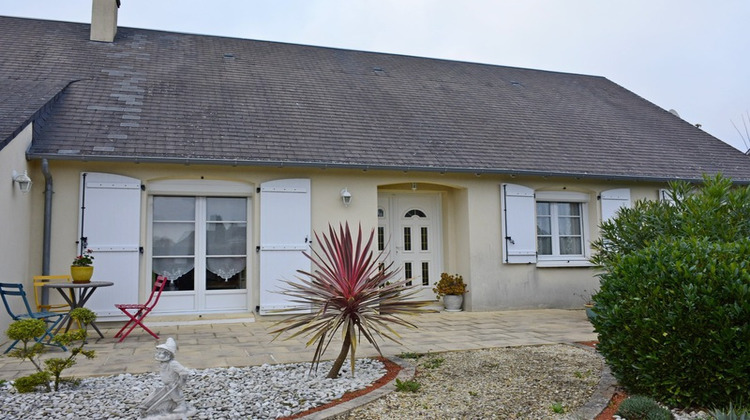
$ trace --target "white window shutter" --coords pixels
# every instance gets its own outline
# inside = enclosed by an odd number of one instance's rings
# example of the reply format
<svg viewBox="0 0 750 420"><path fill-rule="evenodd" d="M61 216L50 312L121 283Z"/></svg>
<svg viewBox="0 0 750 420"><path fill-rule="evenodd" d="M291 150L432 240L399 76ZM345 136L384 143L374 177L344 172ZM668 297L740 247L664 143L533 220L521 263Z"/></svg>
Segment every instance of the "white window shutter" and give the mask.
<svg viewBox="0 0 750 420"><path fill-rule="evenodd" d="M310 308L300 308L300 304L291 301L290 297L277 293L283 287L288 287L282 280L296 281L298 275L297 270L311 271L311 261L302 254L310 249L311 216L310 179L283 179L261 183L260 204L260 314L270 314L279 309L298 308L300 312L307 312Z"/></svg>
<svg viewBox="0 0 750 420"><path fill-rule="evenodd" d="M630 189L624 188L616 189L603 191L600 195L602 221L606 221L616 216L617 212L622 208L630 208L631 204Z"/></svg>
<svg viewBox="0 0 750 420"><path fill-rule="evenodd" d="M673 196L671 190L667 189L660 189L659 192L659 200L661 201L665 201L671 204L675 204L675 201Z"/></svg>
<svg viewBox="0 0 750 420"><path fill-rule="evenodd" d="M79 230L83 249L91 249L95 255L93 280L114 282L114 286L98 288L85 306L97 314L100 320L105 320L109 317L118 317L123 314L113 305L117 303L135 303L139 301L139 274L141 218L141 182L137 179L116 174L90 172L81 174L81 188L79 212Z"/></svg>
<svg viewBox="0 0 750 420"><path fill-rule="evenodd" d="M503 184L501 188L503 215L504 263L535 263L537 258L536 249L535 197L533 189L524 186L513 184Z"/></svg>

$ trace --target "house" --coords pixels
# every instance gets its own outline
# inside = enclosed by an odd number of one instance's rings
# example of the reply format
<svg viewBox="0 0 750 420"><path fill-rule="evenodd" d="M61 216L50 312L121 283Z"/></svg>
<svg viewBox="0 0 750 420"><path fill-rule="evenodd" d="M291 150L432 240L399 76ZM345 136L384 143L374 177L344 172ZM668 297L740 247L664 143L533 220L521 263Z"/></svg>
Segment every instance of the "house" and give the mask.
<svg viewBox="0 0 750 420"><path fill-rule="evenodd" d="M29 282L32 274L66 273L73 257L88 248L95 252L94 279L114 281L114 286L97 290L89 304L104 320L118 317L112 303L144 301L157 274L171 280L156 311L163 314L260 313L290 305L276 290L281 279L293 279L296 270L311 267L301 252L315 246L314 234L343 221L377 231L377 243L428 298L441 272L461 273L469 285L464 309L474 311L522 308L575 308L597 287L596 271L588 261L599 223L639 199L656 199L669 180L700 180L703 173L721 173L740 183L750 182L749 157L683 120L602 77L318 47L118 27L115 0L94 0L93 25L0 16L0 127L0 166L5 177L26 172L33 182L31 192L22 193L14 181L0 183L0 265L4 281Z"/></svg>

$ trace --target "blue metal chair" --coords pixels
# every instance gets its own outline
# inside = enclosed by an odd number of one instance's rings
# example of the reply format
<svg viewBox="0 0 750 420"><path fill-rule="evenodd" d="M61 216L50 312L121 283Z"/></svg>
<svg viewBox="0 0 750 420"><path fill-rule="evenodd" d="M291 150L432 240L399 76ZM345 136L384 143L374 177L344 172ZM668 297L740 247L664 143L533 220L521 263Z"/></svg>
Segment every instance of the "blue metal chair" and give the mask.
<svg viewBox="0 0 750 420"><path fill-rule="evenodd" d="M46 322L48 327L44 334L40 337L36 337L35 341L42 344L59 347L66 352L67 350L65 346L52 342L53 335L52 331L57 327L64 317L65 313L55 313L44 310L39 312L32 311L22 284L8 283L0 283L0 294L7 312L14 321L25 319L40 319ZM12 310L8 300L8 296L20 296L23 301L26 313L17 313ZM20 340L16 340L5 350L4 354L13 349Z"/></svg>

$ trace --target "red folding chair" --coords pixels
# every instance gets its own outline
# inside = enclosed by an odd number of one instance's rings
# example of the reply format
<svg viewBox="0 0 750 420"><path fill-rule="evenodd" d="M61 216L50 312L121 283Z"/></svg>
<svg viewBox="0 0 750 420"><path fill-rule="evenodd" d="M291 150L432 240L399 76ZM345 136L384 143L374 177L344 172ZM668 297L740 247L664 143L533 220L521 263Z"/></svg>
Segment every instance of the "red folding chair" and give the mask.
<svg viewBox="0 0 750 420"><path fill-rule="evenodd" d="M115 338L120 337L118 342L122 342L136 326L139 326L158 340L159 336L153 332L142 323L144 319L158 303L160 296L167 282L167 278L163 276L157 276L156 280L154 283L150 297L144 304L115 304L114 306L119 309L129 317L129 320L115 336Z"/></svg>

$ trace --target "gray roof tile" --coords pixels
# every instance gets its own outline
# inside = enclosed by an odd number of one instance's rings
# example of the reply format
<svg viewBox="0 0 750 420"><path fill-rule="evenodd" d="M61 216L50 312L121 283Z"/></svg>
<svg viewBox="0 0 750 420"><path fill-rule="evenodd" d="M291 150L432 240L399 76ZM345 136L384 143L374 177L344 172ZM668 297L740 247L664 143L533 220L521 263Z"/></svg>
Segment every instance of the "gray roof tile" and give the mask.
<svg viewBox="0 0 750 420"><path fill-rule="evenodd" d="M15 98L12 102L25 109L1 114L0 133L5 137L59 91L63 93L49 105L49 115L39 121L29 157L140 160L225 162L229 164L304 166L310 165L448 171L517 173L648 179L700 178L702 172L720 172L740 181L750 181L750 159L741 152L603 77L250 40L120 28L114 43L89 42L87 24L0 17L0 39L16 39L0 46L0 99Z"/></svg>

